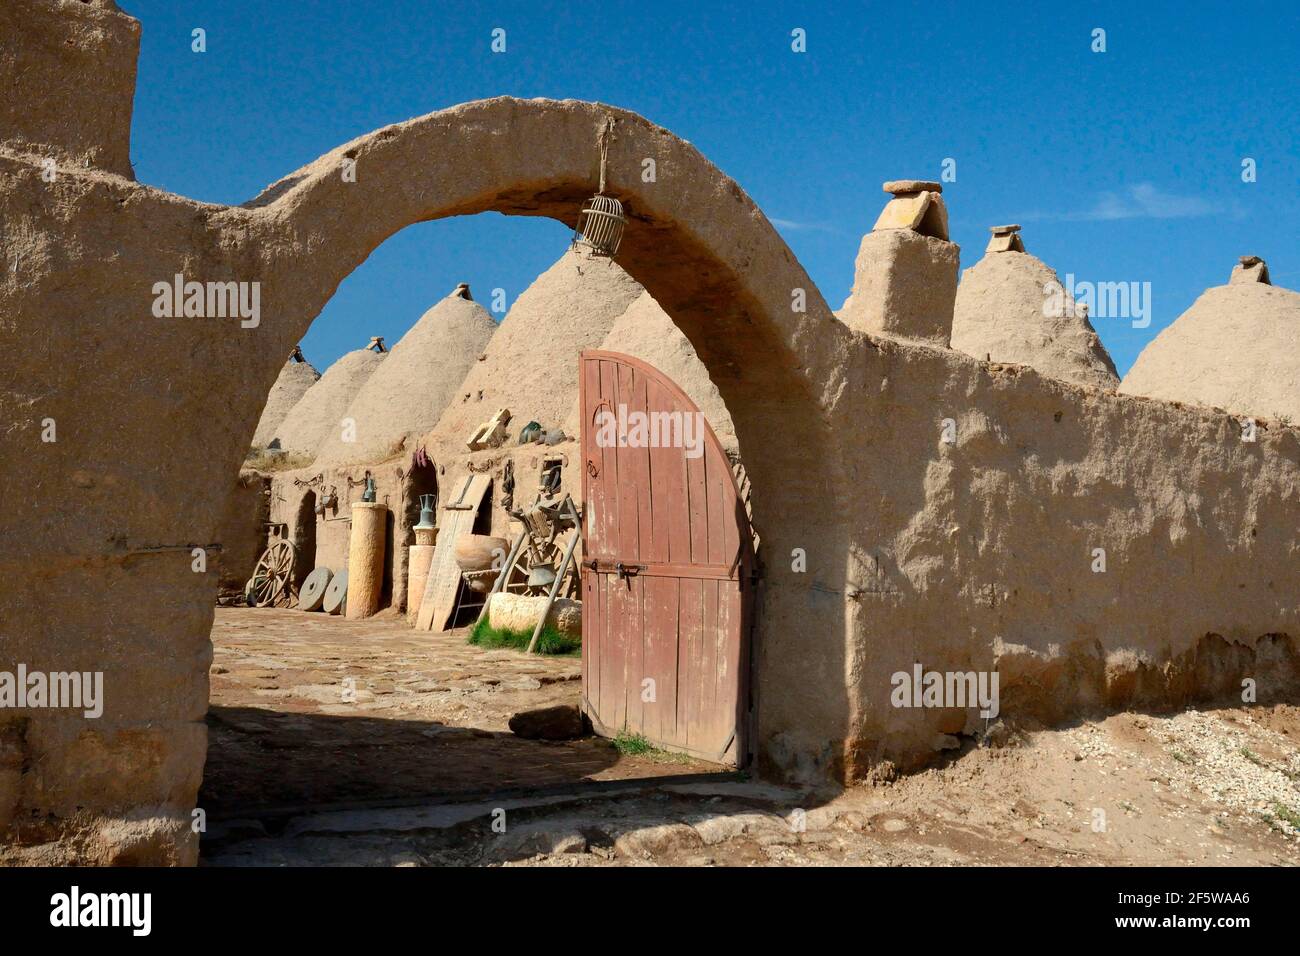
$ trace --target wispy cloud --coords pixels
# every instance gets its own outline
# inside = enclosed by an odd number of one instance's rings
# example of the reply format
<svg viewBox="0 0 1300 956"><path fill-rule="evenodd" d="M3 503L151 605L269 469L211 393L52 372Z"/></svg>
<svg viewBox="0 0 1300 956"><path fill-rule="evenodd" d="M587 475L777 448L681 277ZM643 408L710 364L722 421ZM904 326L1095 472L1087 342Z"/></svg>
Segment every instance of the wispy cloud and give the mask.
<svg viewBox="0 0 1300 956"><path fill-rule="evenodd" d="M839 232L836 228L824 223L795 221L786 219L772 217L768 220L778 229L792 231L804 231Z"/></svg>
<svg viewBox="0 0 1300 956"><path fill-rule="evenodd" d="M1175 219L1203 217L1218 214L1223 211L1218 205L1202 197L1177 195L1163 190L1151 183L1138 183L1121 192L1102 192L1088 208L1073 211L1024 213L1015 218L1030 220L1087 221L1109 221L1127 219Z"/></svg>

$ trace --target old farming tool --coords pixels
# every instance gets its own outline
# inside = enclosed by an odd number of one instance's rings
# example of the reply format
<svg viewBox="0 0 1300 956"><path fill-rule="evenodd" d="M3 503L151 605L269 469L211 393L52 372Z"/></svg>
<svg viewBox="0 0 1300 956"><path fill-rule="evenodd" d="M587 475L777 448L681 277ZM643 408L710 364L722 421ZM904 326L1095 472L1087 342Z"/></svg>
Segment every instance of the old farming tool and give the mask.
<svg viewBox="0 0 1300 956"><path fill-rule="evenodd" d="M250 606L259 607L289 607L296 597L296 588L293 581L293 573L296 562L296 549L290 540L281 538L272 542L260 557L246 589Z"/></svg>

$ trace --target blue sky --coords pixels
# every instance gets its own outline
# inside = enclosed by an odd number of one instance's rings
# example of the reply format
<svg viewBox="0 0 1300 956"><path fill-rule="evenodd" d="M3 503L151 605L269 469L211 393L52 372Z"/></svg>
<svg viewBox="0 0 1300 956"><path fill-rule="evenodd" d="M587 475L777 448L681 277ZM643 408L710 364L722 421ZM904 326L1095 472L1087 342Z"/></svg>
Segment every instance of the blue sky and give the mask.
<svg viewBox="0 0 1300 956"><path fill-rule="evenodd" d="M1223 283L1239 254L1262 254L1277 285L1300 288L1300 4L1105 4L1046 10L1009 4L729 4L698 2L435 3L410 0L318 0L306 4L249 0L117 0L144 24L132 143L136 174L144 183L209 202L238 203L337 145L366 131L464 101L500 94L594 99L632 109L691 141L746 189L777 226L834 309L848 295L857 245L883 205L886 178L939 178L944 159L956 159L956 181L945 185L952 234L966 268L981 257L990 224L1020 221L1028 250L1078 280L1151 282L1153 322L1137 330L1125 319L1097 319L1098 330L1123 374L1145 344L1208 287ZM487 215L413 226L389 240L343 284L302 342L318 369L379 333L394 342L431 303L465 280L485 306L494 287L514 298L565 249L568 231L553 221ZM494 27L507 29L507 53L489 51ZM190 51L194 27L207 30L207 53ZM791 52L791 30L806 30L807 53ZM1091 52L1093 28L1106 30L1106 53ZM1241 162L1256 160L1257 182L1242 182Z"/></svg>

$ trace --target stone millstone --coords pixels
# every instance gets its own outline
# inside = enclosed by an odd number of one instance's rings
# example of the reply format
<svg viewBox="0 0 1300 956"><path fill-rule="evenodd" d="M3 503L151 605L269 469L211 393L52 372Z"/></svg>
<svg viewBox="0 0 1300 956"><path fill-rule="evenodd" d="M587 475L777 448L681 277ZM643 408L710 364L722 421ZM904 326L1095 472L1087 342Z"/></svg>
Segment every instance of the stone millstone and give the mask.
<svg viewBox="0 0 1300 956"><path fill-rule="evenodd" d="M897 180L884 182L882 186L883 191L897 196L920 192L942 193L942 186L939 182L914 180Z"/></svg>
<svg viewBox="0 0 1300 956"><path fill-rule="evenodd" d="M306 578L300 591L299 600L299 610L311 612L321 610L327 590L333 576L332 572L329 568L321 566L314 569Z"/></svg>
<svg viewBox="0 0 1300 956"><path fill-rule="evenodd" d="M321 608L328 614L333 615L341 614L345 611L348 583L348 574L346 570L342 570L335 575L327 587Z"/></svg>

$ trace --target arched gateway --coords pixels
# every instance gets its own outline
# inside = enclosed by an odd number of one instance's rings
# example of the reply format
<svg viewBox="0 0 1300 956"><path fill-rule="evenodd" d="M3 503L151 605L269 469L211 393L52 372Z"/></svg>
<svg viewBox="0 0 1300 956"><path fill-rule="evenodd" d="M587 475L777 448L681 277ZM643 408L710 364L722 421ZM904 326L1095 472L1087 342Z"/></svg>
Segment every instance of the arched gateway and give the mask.
<svg viewBox="0 0 1300 956"><path fill-rule="evenodd" d="M752 484L756 527L777 548L825 542L822 569L831 579L843 578L844 533L826 508L805 515L775 502L823 498L839 471L826 402L837 396L854 336L834 316L780 237L745 193L689 144L636 115L597 103L499 98L459 106L368 134L325 155L238 208L200 204L111 175L71 167L50 185L26 159L0 156L6 179L67 198L27 203L21 191L0 195L6 217L63 252L58 263L37 262L19 287L0 287L0 306L21 335L34 328L51 361L30 361L8 376L13 394L40 396L40 401L5 406L8 441L41 449L13 479L43 492L9 522L10 593L33 597L6 603L6 658L49 670L77 667L105 672L105 715L91 727L52 711L31 716L19 750L49 779L20 796L17 813L40 822L23 833L30 844L95 846L73 858L112 860L127 840L136 859L193 861L198 843L189 821L204 763L214 584L191 569L190 551L217 542L221 514L270 387L284 360L344 278L390 235L413 223L480 212L549 216L571 225L598 181L597 132L612 118L607 192L622 199L630 219L617 261L649 291L689 338L732 413ZM261 308L256 319L153 316L154 285L180 276L183 282L256 284ZM765 622L815 627L841 644L845 628L841 603L810 609L779 581L767 591ZM821 739L845 736L848 704L844 693L827 695ZM66 309L68 287L93 290L95 310ZM38 435L45 416L59 421L59 442L42 446ZM768 645L770 660L795 653L794 638ZM656 161L655 182L640 177L646 157Z"/></svg>

